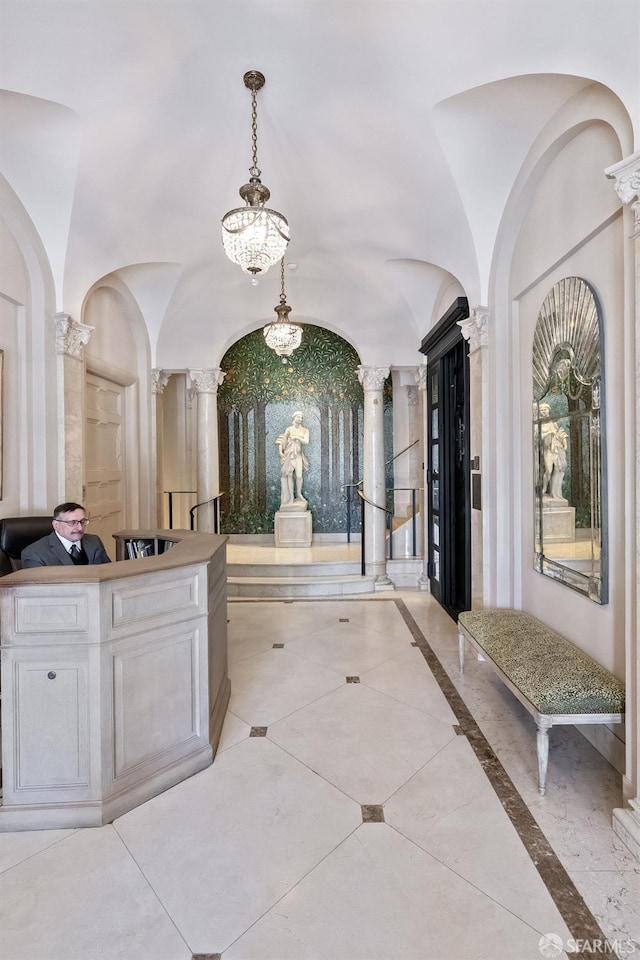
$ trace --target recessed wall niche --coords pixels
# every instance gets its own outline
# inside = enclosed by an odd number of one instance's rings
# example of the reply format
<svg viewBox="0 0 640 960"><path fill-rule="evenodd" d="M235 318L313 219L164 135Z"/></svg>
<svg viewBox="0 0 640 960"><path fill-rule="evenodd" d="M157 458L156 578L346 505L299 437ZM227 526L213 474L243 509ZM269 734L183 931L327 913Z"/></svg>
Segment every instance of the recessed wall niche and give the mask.
<svg viewBox="0 0 640 960"><path fill-rule="evenodd" d="M347 528L347 484L355 483L362 478L363 414L363 392L356 373L361 360L354 348L341 337L321 327L305 323L302 345L285 362L265 345L261 329L254 331L234 344L225 354L220 365L226 376L218 391L220 462L220 488L224 493L221 510L222 532L251 534L272 532L274 514L280 505L280 465L275 440L291 422L294 411L302 411L304 425L309 429L310 441L304 451L310 466L304 477L304 495L312 512L314 533L345 533ZM391 430L391 381L389 377L385 398L385 433ZM358 497L354 494L351 510L351 530L356 533L360 529Z"/></svg>

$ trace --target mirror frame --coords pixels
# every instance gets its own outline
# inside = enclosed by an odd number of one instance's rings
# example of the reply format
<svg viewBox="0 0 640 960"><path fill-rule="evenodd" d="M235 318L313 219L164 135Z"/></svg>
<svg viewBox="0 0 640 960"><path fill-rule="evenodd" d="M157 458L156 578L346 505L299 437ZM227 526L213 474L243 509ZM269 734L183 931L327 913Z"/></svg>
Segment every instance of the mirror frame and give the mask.
<svg viewBox="0 0 640 960"><path fill-rule="evenodd" d="M534 568L542 574L563 583L600 604L608 603L607 502L605 440L603 329L602 313L593 288L579 277L567 277L557 282L545 298L537 318L532 347L533 401ZM582 475L583 496L577 505L565 494L574 488L571 460L579 450L577 477ZM583 516L588 498L588 526L576 525L575 507L580 506ZM577 530L590 531L590 535L576 538ZM585 476L584 465L588 465L588 482ZM588 483L588 497L584 494Z"/></svg>

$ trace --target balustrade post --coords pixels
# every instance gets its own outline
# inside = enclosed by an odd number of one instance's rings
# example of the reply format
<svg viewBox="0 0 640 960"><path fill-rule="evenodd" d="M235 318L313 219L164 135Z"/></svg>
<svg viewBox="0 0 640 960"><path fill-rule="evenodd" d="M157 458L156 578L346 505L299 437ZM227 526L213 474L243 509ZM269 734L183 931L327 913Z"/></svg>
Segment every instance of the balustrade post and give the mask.
<svg viewBox="0 0 640 960"><path fill-rule="evenodd" d="M223 382L225 374L221 369L200 370L190 369L189 374L197 395L197 502L204 505L199 508L198 521L198 530L202 532L215 532L215 503L206 503L219 495L219 462L218 439L217 392L219 385Z"/></svg>

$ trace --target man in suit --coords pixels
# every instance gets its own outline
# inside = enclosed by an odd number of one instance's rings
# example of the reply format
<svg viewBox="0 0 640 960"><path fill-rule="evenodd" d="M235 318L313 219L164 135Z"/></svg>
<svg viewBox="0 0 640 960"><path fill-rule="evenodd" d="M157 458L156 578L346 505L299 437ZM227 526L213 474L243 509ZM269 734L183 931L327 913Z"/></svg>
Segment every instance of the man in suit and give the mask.
<svg viewBox="0 0 640 960"><path fill-rule="evenodd" d="M23 568L51 565L76 565L109 563L110 559L99 536L84 533L89 521L86 517L84 508L79 504L72 502L67 502L55 507L52 523L53 532L28 546L20 553Z"/></svg>

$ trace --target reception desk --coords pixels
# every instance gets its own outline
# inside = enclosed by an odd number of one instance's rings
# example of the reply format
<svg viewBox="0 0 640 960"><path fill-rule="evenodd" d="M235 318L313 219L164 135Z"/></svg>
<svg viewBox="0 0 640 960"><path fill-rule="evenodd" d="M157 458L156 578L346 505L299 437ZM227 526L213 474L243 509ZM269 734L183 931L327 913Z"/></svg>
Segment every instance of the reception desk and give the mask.
<svg viewBox="0 0 640 960"><path fill-rule="evenodd" d="M0 831L103 825L212 763L230 694L227 666L226 537L182 531L137 531L116 534L117 556L124 557L129 540L152 542L159 555L92 566L39 567L20 571L0 579L3 799L0 808Z"/></svg>

